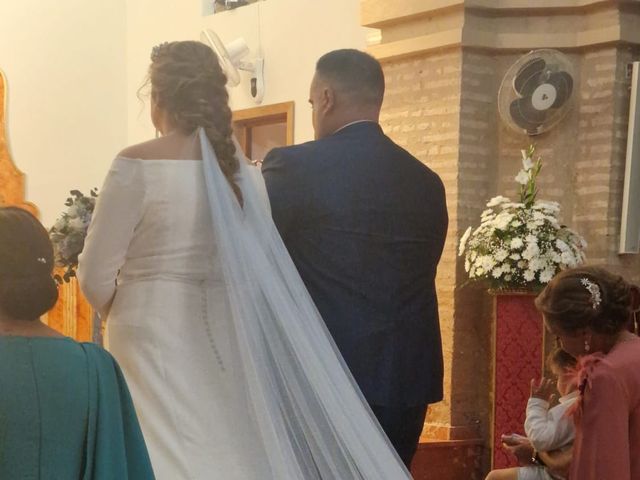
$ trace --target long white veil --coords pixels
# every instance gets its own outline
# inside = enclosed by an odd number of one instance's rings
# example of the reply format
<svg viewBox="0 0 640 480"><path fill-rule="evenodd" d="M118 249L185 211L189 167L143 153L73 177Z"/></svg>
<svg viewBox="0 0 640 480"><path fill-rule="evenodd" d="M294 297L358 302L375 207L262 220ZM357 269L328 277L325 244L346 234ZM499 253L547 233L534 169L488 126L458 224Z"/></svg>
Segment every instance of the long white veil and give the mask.
<svg viewBox="0 0 640 480"><path fill-rule="evenodd" d="M255 414L275 480L398 480L412 478L380 427L348 370L297 271L271 218L266 190L260 171L248 163L236 144L240 166L237 179L245 205L240 206L218 164L215 153L204 131L199 129L207 189L218 249L226 278L239 350L247 383L247 393Z"/></svg>

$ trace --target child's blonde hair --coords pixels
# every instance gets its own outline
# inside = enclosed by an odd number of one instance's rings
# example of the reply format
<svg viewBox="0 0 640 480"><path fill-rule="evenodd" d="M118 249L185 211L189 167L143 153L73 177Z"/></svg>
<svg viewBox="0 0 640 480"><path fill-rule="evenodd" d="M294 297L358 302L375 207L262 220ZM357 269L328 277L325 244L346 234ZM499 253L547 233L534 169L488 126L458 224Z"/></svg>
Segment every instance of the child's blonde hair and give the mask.
<svg viewBox="0 0 640 480"><path fill-rule="evenodd" d="M576 359L561 348L555 348L548 356L546 362L548 368L550 369L555 366L563 370L571 370L576 368L577 364Z"/></svg>

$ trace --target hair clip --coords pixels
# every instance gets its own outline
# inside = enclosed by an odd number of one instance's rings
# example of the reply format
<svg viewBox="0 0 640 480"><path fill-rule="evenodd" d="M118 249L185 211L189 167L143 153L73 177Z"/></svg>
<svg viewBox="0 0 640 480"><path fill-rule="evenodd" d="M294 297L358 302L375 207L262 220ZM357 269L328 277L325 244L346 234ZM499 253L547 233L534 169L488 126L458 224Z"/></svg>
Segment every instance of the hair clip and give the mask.
<svg viewBox="0 0 640 480"><path fill-rule="evenodd" d="M39 263L46 264L47 262L47 260L43 257L38 257L37 260Z"/></svg>
<svg viewBox="0 0 640 480"><path fill-rule="evenodd" d="M595 311L599 306L601 302L601 294L600 287L595 283L591 281L587 278L582 278L581 283L586 289L590 293L592 306Z"/></svg>
<svg viewBox="0 0 640 480"><path fill-rule="evenodd" d="M163 42L153 47L152 50L150 57L152 61L155 61L158 57L162 48L169 44L167 43L169 42Z"/></svg>

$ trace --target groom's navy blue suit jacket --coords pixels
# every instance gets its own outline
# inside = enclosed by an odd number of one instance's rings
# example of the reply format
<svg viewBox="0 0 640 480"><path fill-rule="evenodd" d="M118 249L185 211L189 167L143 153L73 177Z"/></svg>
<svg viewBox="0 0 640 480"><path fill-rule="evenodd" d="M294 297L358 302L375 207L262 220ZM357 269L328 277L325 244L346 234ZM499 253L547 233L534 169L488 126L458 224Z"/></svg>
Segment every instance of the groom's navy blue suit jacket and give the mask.
<svg viewBox="0 0 640 480"><path fill-rule="evenodd" d="M436 174L384 135L379 125L371 121L351 125L324 139L295 146L274 149L265 158L262 167L270 199L273 218L300 274L347 364L369 403L382 406L407 407L436 402L442 399L443 363L435 284L436 268L443 249L448 222L443 183Z"/></svg>

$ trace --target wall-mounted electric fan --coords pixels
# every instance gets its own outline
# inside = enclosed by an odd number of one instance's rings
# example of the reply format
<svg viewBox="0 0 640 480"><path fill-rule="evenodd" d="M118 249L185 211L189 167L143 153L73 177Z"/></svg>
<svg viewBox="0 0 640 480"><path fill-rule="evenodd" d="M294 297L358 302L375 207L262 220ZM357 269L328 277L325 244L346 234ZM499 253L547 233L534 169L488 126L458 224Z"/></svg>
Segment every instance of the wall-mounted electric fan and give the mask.
<svg viewBox="0 0 640 480"><path fill-rule="evenodd" d="M201 41L211 47L219 58L221 65L227 76L229 86L237 86L241 81L240 70L249 72L251 77L250 80L250 92L252 97L256 103L261 103L264 95L264 58L259 56L251 61L242 61L242 58L249 54L249 49L246 42L243 38L239 38L225 45L215 33L211 29L206 29L201 32Z"/></svg>
<svg viewBox="0 0 640 480"><path fill-rule="evenodd" d="M570 110L574 83L573 78L573 67L571 62L565 55L558 51L550 49L534 50L523 56L509 68L502 81L498 96L498 106L500 115L504 122L515 130L525 133L532 136L540 134L550 129L561 121Z"/></svg>

